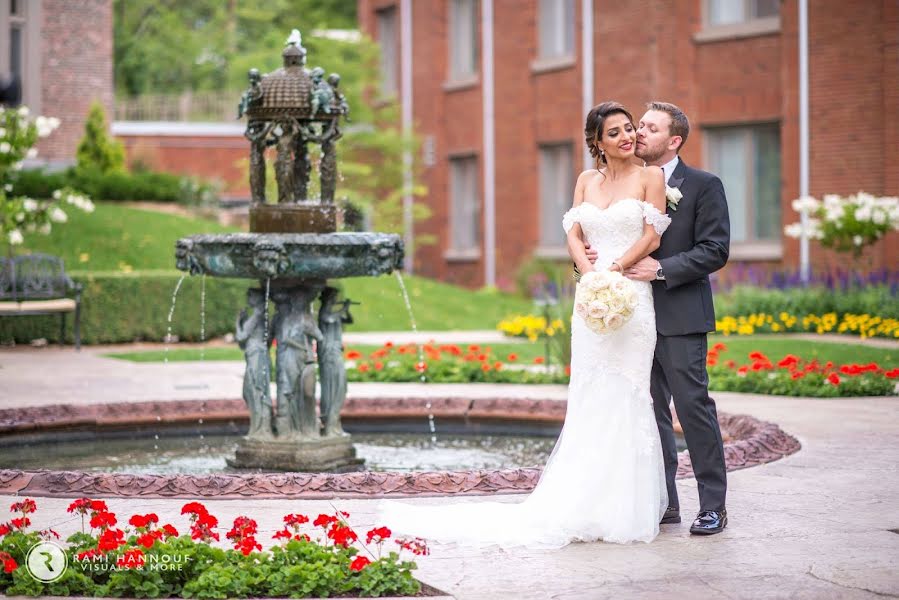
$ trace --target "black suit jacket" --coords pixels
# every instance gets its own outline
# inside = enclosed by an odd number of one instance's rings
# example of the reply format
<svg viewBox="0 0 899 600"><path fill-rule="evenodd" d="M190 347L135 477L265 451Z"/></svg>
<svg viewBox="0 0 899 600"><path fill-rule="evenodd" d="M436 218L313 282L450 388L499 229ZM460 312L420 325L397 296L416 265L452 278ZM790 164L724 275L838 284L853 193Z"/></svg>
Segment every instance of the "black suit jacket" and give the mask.
<svg viewBox="0 0 899 600"><path fill-rule="evenodd" d="M682 195L676 210L666 209L672 222L662 237L660 247L651 255L660 262L666 280L652 281L658 334L666 336L685 335L715 331L715 316L709 275L723 267L728 260L730 240L730 225L727 203L723 185L718 177L710 173L690 167L680 160L669 181L667 186L679 188Z"/></svg>

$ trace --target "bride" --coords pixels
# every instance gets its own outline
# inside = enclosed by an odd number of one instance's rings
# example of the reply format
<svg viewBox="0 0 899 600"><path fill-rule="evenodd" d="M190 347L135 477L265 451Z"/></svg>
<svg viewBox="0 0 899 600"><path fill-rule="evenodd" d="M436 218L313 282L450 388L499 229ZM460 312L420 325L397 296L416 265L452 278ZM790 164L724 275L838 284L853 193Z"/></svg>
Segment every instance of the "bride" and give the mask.
<svg viewBox="0 0 899 600"><path fill-rule="evenodd" d="M649 542L655 538L668 503L660 442L650 394L650 374L656 340L656 324L650 283L633 281L640 301L631 318L620 329L602 334L594 333L576 313L571 317L572 354L566 416L562 432L533 492L520 503L471 501L430 507L397 502L383 502L378 519L396 532L438 541L480 546L494 545L557 548L576 541ZM665 215L665 183L660 167L639 167L633 163L637 134L631 114L617 102L603 102L588 112L585 129L586 143L598 166L581 174L576 183L573 206L562 218L570 254L581 274L600 268L621 272L656 249L671 219ZM600 254L592 265L585 252L584 239Z"/></svg>

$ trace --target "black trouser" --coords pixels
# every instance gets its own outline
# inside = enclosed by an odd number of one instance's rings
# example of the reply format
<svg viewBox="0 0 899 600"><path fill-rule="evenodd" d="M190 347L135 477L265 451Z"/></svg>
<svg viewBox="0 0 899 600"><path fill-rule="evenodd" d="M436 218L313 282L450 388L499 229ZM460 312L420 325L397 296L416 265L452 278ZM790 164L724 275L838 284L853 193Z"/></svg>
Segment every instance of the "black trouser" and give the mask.
<svg viewBox="0 0 899 600"><path fill-rule="evenodd" d="M677 336L658 336L651 377L651 392L660 435L668 490L669 506L679 508L675 479L678 463L678 458L669 401L673 395L674 405L685 437L698 487L700 510L720 511L725 508L726 484L726 469L721 435L714 401L708 396L708 377L706 368L707 336L703 334Z"/></svg>

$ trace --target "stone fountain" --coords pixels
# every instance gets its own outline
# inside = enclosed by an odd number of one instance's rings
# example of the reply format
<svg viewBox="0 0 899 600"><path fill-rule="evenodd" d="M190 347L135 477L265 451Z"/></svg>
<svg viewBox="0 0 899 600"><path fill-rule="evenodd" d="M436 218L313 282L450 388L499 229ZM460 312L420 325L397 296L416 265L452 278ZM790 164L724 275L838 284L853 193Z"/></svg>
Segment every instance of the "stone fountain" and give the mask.
<svg viewBox="0 0 899 600"><path fill-rule="evenodd" d="M248 290L248 308L241 310L236 322L236 338L246 357L243 396L250 414L249 431L228 463L235 467L308 472L361 470L350 436L342 430L339 417L346 395L346 376L343 359L342 326L352 322L349 299L340 299L338 289L328 282L338 278L386 274L402 267L404 249L399 235L370 232L337 232L337 210L334 202L337 174L336 142L341 136L340 121L348 116L348 104L339 89L340 75L325 76L323 68L306 69L306 53L298 30L293 30L282 53L284 67L263 76L256 68L249 71L249 86L240 99L237 117L247 116L246 136L250 143L250 183L252 198L249 233L195 235L178 240L176 247L177 268L193 274L250 279L259 282ZM320 199L308 199L309 182L313 172L309 144L320 146ZM277 203L266 201L266 150L274 147ZM272 399L269 382L274 373L277 393ZM276 361L273 369L269 349L276 343ZM316 380L320 380L320 402L316 397ZM269 316L269 300L275 303L274 315Z"/></svg>

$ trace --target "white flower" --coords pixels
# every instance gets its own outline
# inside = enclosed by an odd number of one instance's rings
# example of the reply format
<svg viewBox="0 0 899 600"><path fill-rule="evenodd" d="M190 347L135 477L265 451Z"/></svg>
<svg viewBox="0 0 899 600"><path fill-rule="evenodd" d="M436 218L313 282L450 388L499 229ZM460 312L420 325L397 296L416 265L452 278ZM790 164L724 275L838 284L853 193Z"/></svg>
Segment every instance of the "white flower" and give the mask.
<svg viewBox="0 0 899 600"><path fill-rule="evenodd" d="M13 188L12 184L5 184L4 186L4 190L7 192L11 192Z"/></svg>
<svg viewBox="0 0 899 600"><path fill-rule="evenodd" d="M676 212L679 201L683 198L681 191L675 187L671 187L666 185L666 194L667 206Z"/></svg>
<svg viewBox="0 0 899 600"><path fill-rule="evenodd" d="M54 207L49 213L49 217L51 221L59 223L65 223L67 220L67 216L65 212L58 207Z"/></svg>
<svg viewBox="0 0 899 600"><path fill-rule="evenodd" d="M26 158L31 159L35 158L38 154L38 150L35 148L30 148L26 153Z"/></svg>
<svg viewBox="0 0 899 600"><path fill-rule="evenodd" d="M579 282L585 286L590 287L594 284L598 277L598 273L595 271L590 271L584 274L583 274Z"/></svg>
<svg viewBox="0 0 899 600"><path fill-rule="evenodd" d="M59 125L59 119L52 117L50 118L42 116L38 116L35 120L35 124L38 132L38 137L48 137Z"/></svg>
<svg viewBox="0 0 899 600"><path fill-rule="evenodd" d="M604 323L606 327L613 330L618 328L624 324L624 318L621 314L613 313L603 318Z"/></svg>
<svg viewBox="0 0 899 600"><path fill-rule="evenodd" d="M0 153L4 154L9 153L11 149L11 145L8 142L4 141L0 143Z"/></svg>
<svg viewBox="0 0 899 600"><path fill-rule="evenodd" d="M23 207L26 212L34 212L38 207L38 203L34 200L30 198L26 198L23 202Z"/></svg>
<svg viewBox="0 0 899 600"><path fill-rule="evenodd" d="M23 105L23 106L19 107L18 112L19 116L22 117L27 117L30 113L30 111L28 107Z"/></svg>
<svg viewBox="0 0 899 600"><path fill-rule="evenodd" d="M62 197L62 191L58 189L52 193L53 200L54 199L59 201Z"/></svg>
<svg viewBox="0 0 899 600"><path fill-rule="evenodd" d="M23 235L17 228L8 233L8 242L12 245L17 245L23 243L24 239Z"/></svg>
<svg viewBox="0 0 899 600"><path fill-rule="evenodd" d="M2 127L0 127L0 138L4 137L6 134L6 129Z"/></svg>
<svg viewBox="0 0 899 600"><path fill-rule="evenodd" d="M590 303L587 308L587 313L590 318L596 319L601 318L608 314L609 308L606 304L602 302L597 300Z"/></svg>
<svg viewBox="0 0 899 600"><path fill-rule="evenodd" d="M785 235L791 238L798 239L802 236L802 230L803 232L802 224L798 222L790 224L784 227L784 231Z"/></svg>
<svg viewBox="0 0 899 600"><path fill-rule="evenodd" d="M16 213L15 218L16 222L21 223L25 221L25 213L21 212L17 212L19 213Z"/></svg>
<svg viewBox="0 0 899 600"><path fill-rule="evenodd" d="M14 163L12 166L13 170L18 171L22 170L23 164L20 160L19 162Z"/></svg>
<svg viewBox="0 0 899 600"><path fill-rule="evenodd" d="M805 211L809 213L813 213L817 211L821 204L818 200L810 196L803 196L793 201L791 205L794 211L801 213Z"/></svg>
<svg viewBox="0 0 899 600"><path fill-rule="evenodd" d="M42 234L45 235L49 235L52 229L51 223L47 223L43 225L37 230Z"/></svg>
<svg viewBox="0 0 899 600"><path fill-rule="evenodd" d="M863 243L863 239L861 235L857 235L853 236L853 244L856 246L860 247Z"/></svg>
<svg viewBox="0 0 899 600"><path fill-rule="evenodd" d="M844 209L842 205L835 205L827 206L826 204L824 219L830 222L834 222L838 221L843 218L845 213Z"/></svg>
<svg viewBox="0 0 899 600"><path fill-rule="evenodd" d="M855 218L860 221L867 221L871 220L872 214L872 205L868 204L865 204L858 207L855 212Z"/></svg>
<svg viewBox="0 0 899 600"><path fill-rule="evenodd" d="M888 214L885 210L881 209L874 212L871 220L877 225L883 225L887 222L888 218Z"/></svg>

